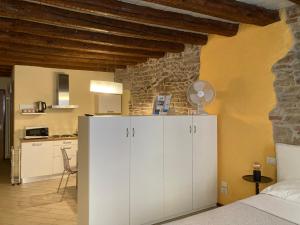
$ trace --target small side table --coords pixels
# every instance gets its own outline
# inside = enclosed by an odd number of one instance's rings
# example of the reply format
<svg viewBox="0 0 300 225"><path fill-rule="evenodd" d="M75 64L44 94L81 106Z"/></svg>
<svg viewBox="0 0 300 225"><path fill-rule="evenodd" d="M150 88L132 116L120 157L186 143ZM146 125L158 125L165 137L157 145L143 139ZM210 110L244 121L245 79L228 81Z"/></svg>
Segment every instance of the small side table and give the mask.
<svg viewBox="0 0 300 225"><path fill-rule="evenodd" d="M255 187L256 195L259 194L260 190L259 187L260 183L270 183L274 180L272 178L264 176L261 176L261 181L255 181L253 175L246 175L242 177L245 181L255 183Z"/></svg>

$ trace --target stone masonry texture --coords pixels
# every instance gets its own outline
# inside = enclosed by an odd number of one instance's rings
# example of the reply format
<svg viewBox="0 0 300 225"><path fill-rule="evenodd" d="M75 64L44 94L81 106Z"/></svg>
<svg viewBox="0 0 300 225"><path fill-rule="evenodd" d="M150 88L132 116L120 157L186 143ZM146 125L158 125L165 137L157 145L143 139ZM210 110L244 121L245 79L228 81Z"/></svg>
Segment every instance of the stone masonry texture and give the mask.
<svg viewBox="0 0 300 225"><path fill-rule="evenodd" d="M274 87L277 99L277 105L270 113L269 117L273 124L274 141L277 143L282 143L300 145L300 6L293 6L286 9L287 13L287 24L289 24L292 33L294 37L294 47L289 51L285 57L280 60L273 66L273 70L275 77Z"/></svg>
<svg viewBox="0 0 300 225"><path fill-rule="evenodd" d="M187 88L196 80L198 79L200 70L200 47L198 46L187 45L184 52L180 53L167 53L164 58L156 59L149 59L147 62L127 67L127 69L117 70L115 74L115 81L118 82L123 83L125 89L131 91L131 99L129 109L130 115L148 115L152 114L153 104L154 100L157 95L172 95L171 107L170 107L174 114L187 114L192 107L188 103L186 95Z"/></svg>

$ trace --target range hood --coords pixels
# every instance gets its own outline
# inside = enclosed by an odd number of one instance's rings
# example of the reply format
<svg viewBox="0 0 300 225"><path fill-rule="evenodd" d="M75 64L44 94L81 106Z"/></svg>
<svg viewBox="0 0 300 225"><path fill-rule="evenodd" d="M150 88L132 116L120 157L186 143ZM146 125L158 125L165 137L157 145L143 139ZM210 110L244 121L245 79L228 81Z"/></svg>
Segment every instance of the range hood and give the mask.
<svg viewBox="0 0 300 225"><path fill-rule="evenodd" d="M69 86L69 75L65 74L58 74L57 77L56 99L56 105L49 106L52 108L55 109L73 109L78 108L78 105L70 105Z"/></svg>

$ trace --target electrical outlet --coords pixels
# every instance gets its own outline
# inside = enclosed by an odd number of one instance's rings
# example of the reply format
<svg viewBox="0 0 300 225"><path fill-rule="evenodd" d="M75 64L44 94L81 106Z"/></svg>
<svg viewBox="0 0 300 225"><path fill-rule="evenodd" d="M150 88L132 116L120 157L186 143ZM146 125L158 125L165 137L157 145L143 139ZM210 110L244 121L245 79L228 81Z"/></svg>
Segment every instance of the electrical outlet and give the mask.
<svg viewBox="0 0 300 225"><path fill-rule="evenodd" d="M272 165L276 165L276 158L274 157L268 156L266 162L267 160L267 164Z"/></svg>
<svg viewBox="0 0 300 225"><path fill-rule="evenodd" d="M224 181L222 181L221 184L220 192L225 195L229 194L228 193L228 183Z"/></svg>

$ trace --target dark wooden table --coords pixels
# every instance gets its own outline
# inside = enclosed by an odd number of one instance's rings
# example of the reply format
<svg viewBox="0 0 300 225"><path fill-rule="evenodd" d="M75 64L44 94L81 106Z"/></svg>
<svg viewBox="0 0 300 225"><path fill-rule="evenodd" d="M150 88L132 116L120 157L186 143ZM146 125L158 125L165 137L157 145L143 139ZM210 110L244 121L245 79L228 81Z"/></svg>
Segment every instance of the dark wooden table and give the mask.
<svg viewBox="0 0 300 225"><path fill-rule="evenodd" d="M255 183L255 188L256 194L259 194L260 190L259 187L260 183L270 183L274 180L272 178L264 176L261 176L261 180L259 181L255 181L253 175L246 175L242 177L245 181Z"/></svg>

